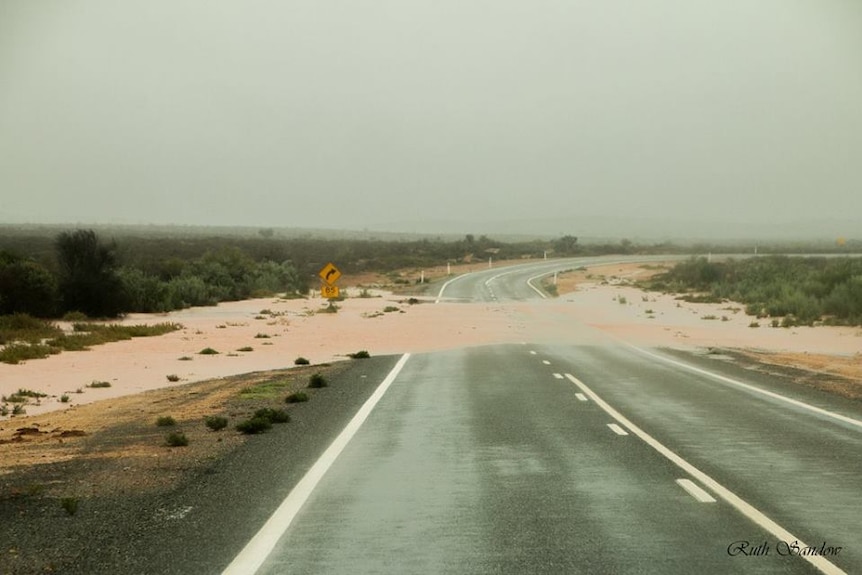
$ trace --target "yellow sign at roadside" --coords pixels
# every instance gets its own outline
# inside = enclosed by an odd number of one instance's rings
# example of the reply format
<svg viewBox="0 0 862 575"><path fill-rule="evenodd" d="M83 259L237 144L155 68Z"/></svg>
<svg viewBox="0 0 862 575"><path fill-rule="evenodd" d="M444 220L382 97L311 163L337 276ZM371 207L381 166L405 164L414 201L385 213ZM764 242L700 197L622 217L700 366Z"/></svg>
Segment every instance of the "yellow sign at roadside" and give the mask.
<svg viewBox="0 0 862 575"><path fill-rule="evenodd" d="M321 289L321 294L323 298L330 299L338 299L340 295L340 291L338 286L330 285L324 285Z"/></svg>
<svg viewBox="0 0 862 575"><path fill-rule="evenodd" d="M332 262L328 263L320 270L319 275L324 282L330 286L333 286L336 281L340 278L342 274Z"/></svg>

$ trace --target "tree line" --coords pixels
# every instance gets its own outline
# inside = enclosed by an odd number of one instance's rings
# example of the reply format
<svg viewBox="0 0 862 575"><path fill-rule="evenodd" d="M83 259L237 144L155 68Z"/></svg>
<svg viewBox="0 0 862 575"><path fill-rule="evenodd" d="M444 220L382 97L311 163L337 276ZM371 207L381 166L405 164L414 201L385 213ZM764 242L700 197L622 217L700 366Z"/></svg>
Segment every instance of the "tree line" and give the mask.
<svg viewBox="0 0 862 575"><path fill-rule="evenodd" d="M714 262L702 257L694 258L677 265L666 273L656 277L651 284L651 288L677 292L693 292L717 300L732 300L745 304L747 313L761 317L783 318L782 325L786 326L798 324L811 325L817 322L839 325L862 325L862 258L846 257L808 257L767 256Z"/></svg>
<svg viewBox="0 0 862 575"><path fill-rule="evenodd" d="M114 242L104 243L93 230L77 230L59 233L53 240L53 258L47 263L7 251L0 251L0 315L25 314L43 318L60 317L70 312L78 312L90 317L114 317L131 312L159 312L277 293L306 293L309 283L290 262L265 259L257 261L237 247L224 246L189 259L172 258L158 266L137 266L133 258L118 256L124 251Z"/></svg>

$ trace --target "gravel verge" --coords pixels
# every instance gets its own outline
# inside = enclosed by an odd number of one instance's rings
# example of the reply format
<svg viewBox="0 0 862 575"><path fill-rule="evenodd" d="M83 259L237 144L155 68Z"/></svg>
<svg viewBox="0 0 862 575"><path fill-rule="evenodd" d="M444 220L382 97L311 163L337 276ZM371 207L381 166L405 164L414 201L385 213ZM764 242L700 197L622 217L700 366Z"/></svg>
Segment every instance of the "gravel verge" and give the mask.
<svg viewBox="0 0 862 575"><path fill-rule="evenodd" d="M139 417L101 425L78 438L60 438L58 430L26 420L19 421L64 451L50 463L0 467L0 574L62 573L67 574L187 574L220 572L244 546L385 377L399 358L391 356L343 362L327 366L239 376L134 396L113 409L139 410ZM262 406L286 409L292 420L260 435L244 436L232 427ZM154 426L153 410L144 409L156 403L160 412L179 413L177 430L188 434L189 447L166 447L163 437L173 429ZM216 433L205 428L204 416L213 413L213 402L198 410L194 399L205 401L207 385L226 396L217 406L229 417L231 427ZM306 403L285 404L285 395L306 385L309 372L325 373L329 386L307 391L312 399ZM7 424L5 452L26 446L27 433L17 446L10 443ZM264 393L239 393L258 385ZM272 390L266 386L276 380L287 383ZM70 453L68 444L77 441L77 451Z"/></svg>

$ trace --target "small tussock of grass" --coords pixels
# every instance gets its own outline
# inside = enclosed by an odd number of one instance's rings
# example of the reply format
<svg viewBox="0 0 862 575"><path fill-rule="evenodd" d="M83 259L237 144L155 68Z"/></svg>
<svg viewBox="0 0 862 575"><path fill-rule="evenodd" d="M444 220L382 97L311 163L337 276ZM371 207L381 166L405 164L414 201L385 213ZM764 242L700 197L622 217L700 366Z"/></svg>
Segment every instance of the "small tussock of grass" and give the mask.
<svg viewBox="0 0 862 575"><path fill-rule="evenodd" d="M79 502L78 498L72 497L64 497L60 499L60 506L69 516L73 516L78 512Z"/></svg>
<svg viewBox="0 0 862 575"><path fill-rule="evenodd" d="M383 310L384 313L389 313L396 312L401 311L399 310L401 309L396 306L385 306Z"/></svg>
<svg viewBox="0 0 862 575"><path fill-rule="evenodd" d="M60 396L60 402L63 403L67 403L70 401L70 397L68 394L64 394Z"/></svg>
<svg viewBox="0 0 862 575"><path fill-rule="evenodd" d="M172 432L167 434L165 440L166 445L172 447L181 447L188 446L189 442L188 438L184 433L180 432Z"/></svg>
<svg viewBox="0 0 862 575"><path fill-rule="evenodd" d="M701 317L702 320L716 320L719 318L715 315L713 314L709 314Z"/></svg>
<svg viewBox="0 0 862 575"><path fill-rule="evenodd" d="M89 384L85 387L97 389L98 388L109 388L111 387L111 383L107 381L100 381L94 380Z"/></svg>
<svg viewBox="0 0 862 575"><path fill-rule="evenodd" d="M19 389L18 391L8 396L2 396L2 401L12 403L26 403L31 399L36 399L37 401L44 397L47 397L47 394L27 389Z"/></svg>
<svg viewBox="0 0 862 575"><path fill-rule="evenodd" d="M191 361L194 359L190 356L181 356L181 357L177 359L180 361Z"/></svg>
<svg viewBox="0 0 862 575"><path fill-rule="evenodd" d="M311 374L309 381L308 388L317 389L327 387L328 383L326 379L323 375L319 373Z"/></svg>
<svg viewBox="0 0 862 575"><path fill-rule="evenodd" d="M166 375L166 379L170 382L176 382L180 381L180 376L179 376L175 374L168 374L170 375Z"/></svg>
<svg viewBox="0 0 862 575"><path fill-rule="evenodd" d="M240 397L244 399L272 399L280 396L290 384L289 380L276 379L262 382L242 389L239 393Z"/></svg>
<svg viewBox="0 0 862 575"><path fill-rule="evenodd" d="M267 334L263 333L257 333L254 337L258 339L269 339L271 336Z"/></svg>
<svg viewBox="0 0 862 575"><path fill-rule="evenodd" d="M220 353L216 350L210 347L207 347L197 352L201 355L216 355Z"/></svg>
<svg viewBox="0 0 862 575"><path fill-rule="evenodd" d="M259 434L271 429L272 424L268 419L260 417L254 417L247 420L243 421L236 425L236 430L244 434Z"/></svg>
<svg viewBox="0 0 862 575"><path fill-rule="evenodd" d="M156 426L163 427L168 427L176 425L176 420L171 416L159 416L156 421Z"/></svg>
<svg viewBox="0 0 862 575"><path fill-rule="evenodd" d="M749 325L748 327L751 328L758 328L760 327L760 323L756 321L752 321Z"/></svg>
<svg viewBox="0 0 862 575"><path fill-rule="evenodd" d="M308 365L311 363L310 362L307 358L299 356L294 361L295 366L296 365Z"/></svg>
<svg viewBox="0 0 862 575"><path fill-rule="evenodd" d="M213 431L219 431L227 427L228 423L228 418L221 416L207 416L205 419L205 425Z"/></svg>
<svg viewBox="0 0 862 575"><path fill-rule="evenodd" d="M240 352L251 352L253 351L253 347L249 346L243 346L245 347L238 348L237 351Z"/></svg>
<svg viewBox="0 0 862 575"><path fill-rule="evenodd" d="M254 417L260 417L268 419L272 424L287 423L290 421L290 417L288 413L282 409L262 408L254 412Z"/></svg>
<svg viewBox="0 0 862 575"><path fill-rule="evenodd" d="M348 354L348 356L352 359L366 359L371 357L369 352L366 350L361 350L356 352Z"/></svg>
<svg viewBox="0 0 862 575"><path fill-rule="evenodd" d="M295 392L285 397L285 402L290 404L294 403L298 403L305 402L309 401L309 395L303 392Z"/></svg>

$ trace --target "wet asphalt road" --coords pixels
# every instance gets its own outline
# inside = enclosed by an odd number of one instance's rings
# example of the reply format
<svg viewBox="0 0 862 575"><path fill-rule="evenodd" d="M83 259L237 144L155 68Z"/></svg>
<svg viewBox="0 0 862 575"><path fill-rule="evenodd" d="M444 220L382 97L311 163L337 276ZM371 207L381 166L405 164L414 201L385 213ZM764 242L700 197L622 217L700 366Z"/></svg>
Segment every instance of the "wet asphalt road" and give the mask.
<svg viewBox="0 0 862 575"><path fill-rule="evenodd" d="M770 573L862 572L862 429L861 406L711 360L705 367L733 379L721 380L617 344L596 345L515 345L486 347L412 356L352 440L332 465L275 544L257 573ZM490 271L453 281L444 297L521 299L536 291L523 285L541 269L526 269L500 277ZM805 544L826 552L812 563L798 556ZM757 390L775 391L783 397L768 396Z"/></svg>

